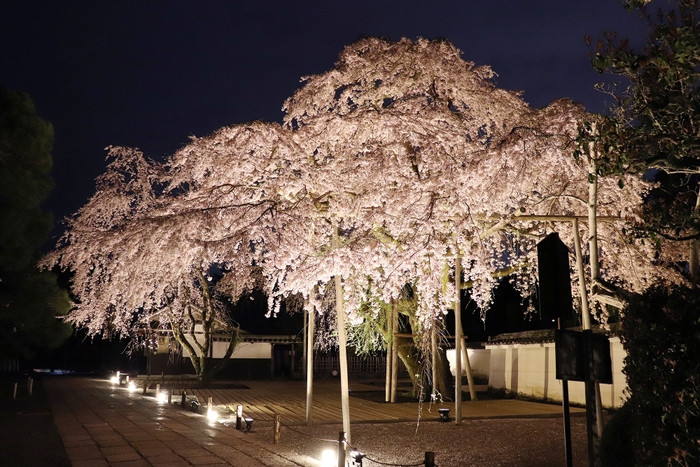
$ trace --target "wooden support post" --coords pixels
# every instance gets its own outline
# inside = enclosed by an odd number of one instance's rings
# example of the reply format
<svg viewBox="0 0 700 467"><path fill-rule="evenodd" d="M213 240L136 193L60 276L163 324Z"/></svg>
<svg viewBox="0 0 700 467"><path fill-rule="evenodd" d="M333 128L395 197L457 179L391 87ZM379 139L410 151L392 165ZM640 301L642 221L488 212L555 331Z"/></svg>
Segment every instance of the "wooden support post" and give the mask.
<svg viewBox="0 0 700 467"><path fill-rule="evenodd" d="M274 444L279 444L280 436L280 418L279 414L275 413L274 416Z"/></svg>
<svg viewBox="0 0 700 467"><path fill-rule="evenodd" d="M425 467L435 467L434 458L434 452L425 452L425 458L424 463Z"/></svg>
<svg viewBox="0 0 700 467"><path fill-rule="evenodd" d="M236 416L236 430L242 430L243 409L242 405L237 405ZM276 413L275 416L277 417Z"/></svg>
<svg viewBox="0 0 700 467"><path fill-rule="evenodd" d="M472 369L470 363L468 352L461 322L457 322L459 329L459 333L462 337L460 346L461 350L461 361L466 373L469 391L470 393L470 400L474 401L478 400L476 393Z"/></svg>
<svg viewBox="0 0 700 467"><path fill-rule="evenodd" d="M19 384L15 382L14 385L13 395L13 399L16 399L18 385Z"/></svg>
<svg viewBox="0 0 700 467"><path fill-rule="evenodd" d="M434 401L436 400L436 387L438 383L437 366L437 344L436 327L437 321L433 315L432 321L431 334L431 376L432 380L431 389L431 400Z"/></svg>
<svg viewBox="0 0 700 467"><path fill-rule="evenodd" d="M390 403L396 403L398 381L398 344L397 340L398 328L398 308L393 300L391 305L392 339L391 368L391 386Z"/></svg>
<svg viewBox="0 0 700 467"><path fill-rule="evenodd" d="M386 321L386 335L388 336L386 344L386 358L385 381L385 402L390 402L391 400L392 367L393 329L392 319L393 315L391 311Z"/></svg>
<svg viewBox="0 0 700 467"><path fill-rule="evenodd" d="M29 396L32 396L33 392L33 378L30 377L28 383L28 390Z"/></svg>
<svg viewBox="0 0 700 467"><path fill-rule="evenodd" d="M207 412L208 415L213 409L213 397L209 396L211 397L208 397Z"/></svg>
<svg viewBox="0 0 700 467"><path fill-rule="evenodd" d="M168 404L172 404L172 392L173 392L172 388L171 388L167 390L167 392L168 396L167 401Z"/></svg>
<svg viewBox="0 0 700 467"><path fill-rule="evenodd" d="M315 310L313 307L308 313L308 324L306 358L307 358L306 367L307 388L306 399L306 423L309 427L313 422L313 401L314 351L314 342ZM310 306L307 301L307 306Z"/></svg>
<svg viewBox="0 0 700 467"><path fill-rule="evenodd" d="M338 450L337 467L345 467L346 447L346 439L345 432L340 431L338 439Z"/></svg>
<svg viewBox="0 0 700 467"><path fill-rule="evenodd" d="M602 425L602 419L598 419L602 413L596 393L599 393L598 383L593 381L585 380L584 385L586 405L586 412L589 466L594 467L597 463L600 453L600 433ZM578 219L574 218L572 222L574 242L581 299L582 330L591 330L591 320L587 295L585 275L580 242L580 234L579 230Z"/></svg>
<svg viewBox="0 0 700 467"><path fill-rule="evenodd" d="M462 354L461 347L463 343L462 335L461 318L461 259L457 255L455 258L455 299L454 304L455 326L455 360L456 364L455 373L455 424L462 424Z"/></svg>
<svg viewBox="0 0 700 467"><path fill-rule="evenodd" d="M336 300L337 325L339 352L339 357L341 384L341 403L343 423L343 427L347 435L348 441L350 438L350 422L349 399L349 387L347 357L347 344L345 326L345 314L343 300L343 290L340 276L335 276Z"/></svg>
<svg viewBox="0 0 700 467"><path fill-rule="evenodd" d="M308 298L305 302L303 309L303 336L302 343L303 341L302 369L302 374L304 378L306 378L308 365L307 362L307 355L308 347L307 343L308 337L308 314L309 301Z"/></svg>
<svg viewBox="0 0 700 467"><path fill-rule="evenodd" d="M185 408L186 404L187 397L186 396L187 394L185 390L183 390L181 394L181 408Z"/></svg>
<svg viewBox="0 0 700 467"><path fill-rule="evenodd" d="M156 391L155 395L156 399L158 399L160 392L160 390L161 386L159 382L156 386Z"/></svg>
<svg viewBox="0 0 700 467"><path fill-rule="evenodd" d="M345 317L342 280L342 275L335 275L334 280L335 284L336 304L336 317L338 337L340 367L341 389L341 404L343 423L343 427L346 433L346 437L349 443L351 438L350 427L349 392L348 370L347 357L347 345L345 325ZM340 243L338 225L334 224L334 247L339 249Z"/></svg>

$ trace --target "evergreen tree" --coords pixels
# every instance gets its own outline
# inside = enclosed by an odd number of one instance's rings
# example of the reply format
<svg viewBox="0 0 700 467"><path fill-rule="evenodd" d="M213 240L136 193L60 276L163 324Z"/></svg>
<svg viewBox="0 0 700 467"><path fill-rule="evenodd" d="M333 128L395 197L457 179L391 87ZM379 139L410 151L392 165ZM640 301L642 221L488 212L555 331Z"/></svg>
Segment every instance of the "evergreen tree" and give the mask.
<svg viewBox="0 0 700 467"><path fill-rule="evenodd" d="M50 175L52 160L53 129L51 124L37 116L32 102L28 95L0 87L0 358L29 359L39 348L52 348L61 344L70 333L70 326L57 319L58 315L67 314L71 305L66 291L59 288L56 277L52 273L38 271L35 265L40 256L40 248L52 226L52 216L41 208L41 203L48 197L53 185Z"/></svg>
<svg viewBox="0 0 700 467"><path fill-rule="evenodd" d="M640 50L633 49L627 40L618 38L615 33L607 33L591 52L592 66L599 72L613 74L628 82L628 86L607 89L616 99L616 104L607 118L599 124L593 137L597 139L598 149L603 155L599 166L601 171L646 173L661 184L648 198L643 224L638 225L643 235L649 235L660 242L669 240L685 246L685 260L690 266L690 276L695 284L700 283L700 258L698 244L700 233L698 182L700 178L700 32L699 0L677 0L664 3L667 8L654 10L653 2L641 0L625 0L625 6L631 10L636 10L648 20L649 29L646 45Z"/></svg>

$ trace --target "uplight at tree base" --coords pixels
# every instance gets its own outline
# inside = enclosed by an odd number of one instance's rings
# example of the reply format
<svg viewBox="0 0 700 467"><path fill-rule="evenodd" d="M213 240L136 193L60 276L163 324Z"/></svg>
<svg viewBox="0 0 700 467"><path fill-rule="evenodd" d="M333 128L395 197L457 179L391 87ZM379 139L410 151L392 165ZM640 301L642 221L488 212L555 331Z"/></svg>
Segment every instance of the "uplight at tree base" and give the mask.
<svg viewBox="0 0 700 467"><path fill-rule="evenodd" d="M321 467L337 467L338 462L335 450L327 449L322 452L321 459Z"/></svg>

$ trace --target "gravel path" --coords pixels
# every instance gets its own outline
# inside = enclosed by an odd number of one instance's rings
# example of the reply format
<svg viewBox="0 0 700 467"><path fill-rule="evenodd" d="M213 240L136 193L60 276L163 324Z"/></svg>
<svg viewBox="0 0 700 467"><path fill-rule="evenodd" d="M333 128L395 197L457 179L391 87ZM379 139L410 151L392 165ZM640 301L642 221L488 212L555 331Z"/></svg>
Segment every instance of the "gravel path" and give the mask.
<svg viewBox="0 0 700 467"><path fill-rule="evenodd" d="M565 465L563 423L559 418L524 418L520 419L489 419L464 421L460 426L453 423L425 422L418 427L414 423L360 424L352 426L352 444L368 456L362 466L379 466L373 460L394 465L411 465L423 462L425 450L435 452L435 464L440 467L476 466L481 467L555 467ZM314 459L320 459L323 449L337 449L337 443L325 442L319 439L337 439L342 425L320 425L309 427L282 427L280 442L274 449L300 465L310 466L319 465ZM587 467L587 450L585 417L572 417L573 466ZM272 443L273 429L261 426L248 435L262 442Z"/></svg>

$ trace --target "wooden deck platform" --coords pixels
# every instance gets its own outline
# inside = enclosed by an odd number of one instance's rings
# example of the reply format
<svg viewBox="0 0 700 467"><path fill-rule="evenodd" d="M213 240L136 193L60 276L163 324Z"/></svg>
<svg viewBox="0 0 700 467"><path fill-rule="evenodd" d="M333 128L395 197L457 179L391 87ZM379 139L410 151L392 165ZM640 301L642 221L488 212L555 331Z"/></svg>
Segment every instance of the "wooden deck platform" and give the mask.
<svg viewBox="0 0 700 467"><path fill-rule="evenodd" d="M306 425L306 383L301 381L273 380L269 381L245 381L233 383L232 388L212 389L200 389L167 381L162 386L173 390L173 404L181 400L182 390L186 391L188 398L196 398L203 407L210 397L220 413L226 416L235 416L236 407L242 404L244 416L252 417L258 427L272 423L275 413L280 415L281 423L288 425ZM360 382L350 382L350 416L353 423L417 421L420 417L421 421L439 420L438 408L449 408L454 413L454 402L430 403L406 402L390 404L353 396L362 391L374 391L383 394L383 385ZM562 407L558 405L510 399L466 401L462 404L463 419L541 417L562 417ZM313 408L312 423L342 423L340 383L337 379L314 381ZM583 409L572 408L572 414L583 413Z"/></svg>

